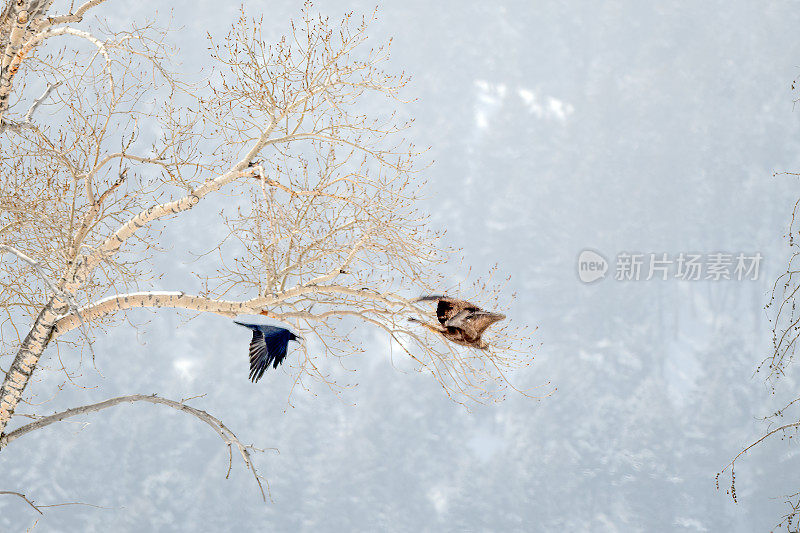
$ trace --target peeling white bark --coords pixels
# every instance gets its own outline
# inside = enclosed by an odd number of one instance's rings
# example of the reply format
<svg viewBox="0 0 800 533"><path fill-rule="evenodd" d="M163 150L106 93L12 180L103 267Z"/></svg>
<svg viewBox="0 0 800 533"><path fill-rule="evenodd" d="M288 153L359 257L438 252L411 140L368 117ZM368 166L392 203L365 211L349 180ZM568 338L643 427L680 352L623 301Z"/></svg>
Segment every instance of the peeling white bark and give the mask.
<svg viewBox="0 0 800 533"><path fill-rule="evenodd" d="M388 306L403 307L423 313L413 305L411 301L393 294L381 294L366 290L359 290L344 286L310 284L291 289L278 294L241 301L222 300L187 294L183 292L153 291L120 294L99 300L61 318L53 326L53 339L81 326L81 321L88 323L110 314L129 309L140 308L176 308L217 314L228 317L234 317L241 314L261 314L266 308L275 306L289 299L308 294L321 294L357 297L380 302ZM304 312L289 312L287 313L274 313L275 316L298 317L313 319L317 316ZM333 314L349 314L345 310L329 313L323 316Z"/></svg>
<svg viewBox="0 0 800 533"><path fill-rule="evenodd" d="M45 347L52 336L53 326L57 320L68 308L54 297L41 311L28 334L23 341L0 389L0 436L1 436L16 407Z"/></svg>
<svg viewBox="0 0 800 533"><path fill-rule="evenodd" d="M241 302L217 300L186 294L182 292L173 292L153 291L122 294L102 299L80 309L80 314L85 322L91 322L105 316L123 310L137 308L179 308L193 311L214 313L229 317L234 317L240 314L258 314L271 299L262 298ZM80 317L76 314L71 314L60 319L54 326L54 336L56 337L80 326Z"/></svg>
<svg viewBox="0 0 800 533"><path fill-rule="evenodd" d="M17 3L17 8L13 10L11 16L13 21L9 38L9 42L4 51L2 59L2 67L4 74L12 62L22 45L25 30L29 21L28 13L29 1L25 0L21 4Z"/></svg>
<svg viewBox="0 0 800 533"><path fill-rule="evenodd" d="M8 43L5 48L0 65L0 120L2 119L8 107L8 103L11 93L12 81L19 67L21 60L20 50L22 46L25 35L25 31L29 22L27 9L29 5L28 1L24 0L11 11L12 24Z"/></svg>
<svg viewBox="0 0 800 533"><path fill-rule="evenodd" d="M48 37L70 33L93 41L101 49L101 53L105 53L103 43L99 43L90 35L80 30L59 28L54 30L53 27L69 23L80 22L88 10L107 0L89 0L80 6L75 13L51 18L45 18L46 12L51 8L52 0L44 0L36 3L33 10L29 11L34 3L29 0L15 0L16 5L11 11L10 15L12 22L7 44L0 59L0 121L3 121L7 111L13 85L13 80L26 54L35 46Z"/></svg>

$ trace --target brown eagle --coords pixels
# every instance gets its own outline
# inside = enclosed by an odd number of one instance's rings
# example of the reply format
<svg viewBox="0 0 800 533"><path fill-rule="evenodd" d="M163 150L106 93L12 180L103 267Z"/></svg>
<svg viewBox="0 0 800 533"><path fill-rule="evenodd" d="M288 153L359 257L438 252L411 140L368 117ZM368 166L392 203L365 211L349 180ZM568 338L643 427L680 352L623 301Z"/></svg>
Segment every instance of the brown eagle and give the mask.
<svg viewBox="0 0 800 533"><path fill-rule="evenodd" d="M437 307L436 312L440 325L429 324L413 318L408 320L418 322L429 329L440 334L446 339L458 344L475 348L486 349L490 345L480 337L491 324L506 318L504 314L486 311L468 301L437 295L419 297L416 301L437 301Z"/></svg>

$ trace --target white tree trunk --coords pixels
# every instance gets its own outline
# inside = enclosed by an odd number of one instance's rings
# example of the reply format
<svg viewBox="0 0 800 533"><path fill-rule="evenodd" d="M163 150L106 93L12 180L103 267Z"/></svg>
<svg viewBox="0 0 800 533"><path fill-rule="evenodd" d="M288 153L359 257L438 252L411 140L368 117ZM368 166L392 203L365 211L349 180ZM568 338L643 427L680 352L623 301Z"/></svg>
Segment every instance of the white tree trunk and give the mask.
<svg viewBox="0 0 800 533"><path fill-rule="evenodd" d="M23 341L0 389L0 435L1 437L21 398L24 390L45 348L53 335L54 326L59 317L67 310L67 306L54 298L43 309L35 321L27 336Z"/></svg>

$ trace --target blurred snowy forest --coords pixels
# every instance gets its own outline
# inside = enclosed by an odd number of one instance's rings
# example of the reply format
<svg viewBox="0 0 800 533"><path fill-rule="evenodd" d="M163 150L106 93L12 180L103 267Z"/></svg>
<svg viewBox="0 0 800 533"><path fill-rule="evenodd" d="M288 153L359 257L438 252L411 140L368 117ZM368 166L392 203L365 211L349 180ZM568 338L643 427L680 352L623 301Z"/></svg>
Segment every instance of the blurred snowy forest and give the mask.
<svg viewBox="0 0 800 533"><path fill-rule="evenodd" d="M431 146L426 207L451 246L463 248L464 262L448 265L452 283L497 264L518 298L505 314L538 327L535 365L513 377L517 387L557 391L540 402L512 394L504 403L466 408L449 401L435 381L412 372L382 333L364 328L368 352L349 361L358 371L343 378L359 384L339 398L321 385L286 402L292 376L280 369L254 385L246 380L247 334L222 317L182 315L170 310L131 312L142 333L125 324L95 342L99 374L86 366L83 391L69 386L48 406L55 410L124 394L156 392L174 398L206 394L190 403L218 416L245 442L281 450L254 456L261 473L268 477L274 502L264 505L248 472L237 462L226 481L227 451L209 428L189 417L152 405L125 406L45 429L14 442L0 454L0 490L21 490L41 504L80 501L103 507L70 506L50 508L41 517L17 498L0 497L0 530L21 531L38 520L36 531L377 531L457 530L530 531L768 531L786 510L783 495L796 491L797 445L774 438L736 463L738 505L714 485L714 474L765 429L759 420L789 396L798 376L790 377L774 395L753 371L770 350L770 328L763 306L789 252L784 236L798 191L797 179L772 173L800 170L800 116L793 108L792 80L800 73L799 11L789 2L539 2L414 2L383 2L371 33L376 43L394 36L392 67L413 74L406 113L417 120L410 136L421 146ZM611 258L620 252L760 252L764 257L759 281L603 281L586 286L576 278L577 253L589 246ZM208 64L205 33L223 36L237 16L239 5L201 0L159 4L110 2L98 11L115 29L156 16L172 23L184 74L195 75ZM190 252L205 252L225 230L204 224L214 205L187 214L162 236L171 252L157 256L167 289L197 290L185 284L192 269L213 268L213 262L192 263ZM264 15L264 38L277 41L301 8L300 0L246 3L248 15ZM336 1L316 6L334 18L351 9L370 12L375 1ZM50 391L62 378L49 372L30 391ZM332 360L331 372L346 373Z"/></svg>

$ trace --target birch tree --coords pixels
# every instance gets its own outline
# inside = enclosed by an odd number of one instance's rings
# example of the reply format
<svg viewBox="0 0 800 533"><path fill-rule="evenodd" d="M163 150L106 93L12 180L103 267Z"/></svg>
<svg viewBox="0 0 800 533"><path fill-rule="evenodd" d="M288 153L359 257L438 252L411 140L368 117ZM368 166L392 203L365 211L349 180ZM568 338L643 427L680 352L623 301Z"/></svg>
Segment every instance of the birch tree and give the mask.
<svg viewBox="0 0 800 533"><path fill-rule="evenodd" d="M291 368L295 386L305 387L311 378L338 387L325 370L325 359L361 353L351 328L377 328L420 372L429 373L456 402L500 399L511 386L506 374L531 362L530 350L515 348L527 334L509 324L495 329L490 350L472 350L450 344L408 319L431 319L431 309L414 300L420 294L441 293L443 280L436 270L450 256L418 205L425 154L409 142L409 122L401 120L402 91L409 77L383 71L390 46L366 43L370 18L348 14L339 23L314 13L310 3L277 41L262 35L260 20L241 16L224 39L209 42L211 71L202 81L181 79L172 63L171 34L153 23L117 30L87 20L113 1L89 0L65 14L50 13L52 0L13 0L6 5L1 25L0 123L0 251L4 255L0 288L3 382L0 391L0 450L23 435L61 420L130 402L148 402L178 409L209 424L255 474L248 450L219 419L176 400L137 394L107 399L13 427L32 375L53 350L74 361L89 353L95 334L116 324L132 308L175 309L232 317L255 313L290 324L323 349L300 348L299 362ZM203 213L227 235L211 249L194 251L217 256L215 274L201 276L203 289L194 295L162 286L152 258L170 252L161 232L190 210L201 210L215 198L225 198L222 211ZM502 285L490 281L448 288L489 308L497 307Z"/></svg>

